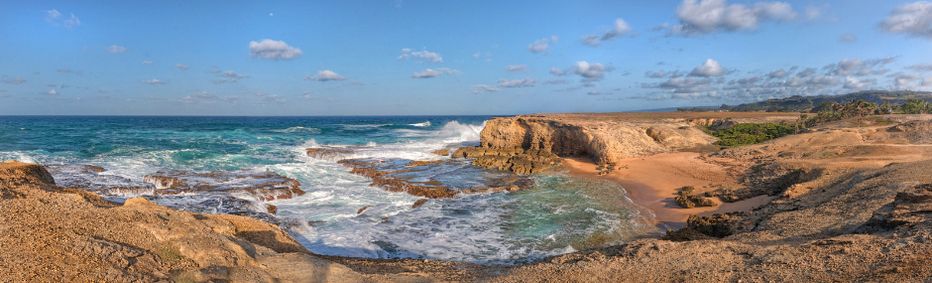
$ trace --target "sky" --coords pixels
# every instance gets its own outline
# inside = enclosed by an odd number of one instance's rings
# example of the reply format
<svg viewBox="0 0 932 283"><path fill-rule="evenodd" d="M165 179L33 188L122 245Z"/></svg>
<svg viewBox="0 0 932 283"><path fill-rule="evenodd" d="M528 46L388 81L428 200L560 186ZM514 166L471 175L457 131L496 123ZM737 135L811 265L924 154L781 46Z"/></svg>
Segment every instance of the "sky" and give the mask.
<svg viewBox="0 0 932 283"><path fill-rule="evenodd" d="M783 1L696 0L644 1L470 1L350 0L340 1L0 1L0 115L417 115L514 114L548 112L602 112L729 104L798 95L833 95L865 90L932 90L932 1Z"/></svg>

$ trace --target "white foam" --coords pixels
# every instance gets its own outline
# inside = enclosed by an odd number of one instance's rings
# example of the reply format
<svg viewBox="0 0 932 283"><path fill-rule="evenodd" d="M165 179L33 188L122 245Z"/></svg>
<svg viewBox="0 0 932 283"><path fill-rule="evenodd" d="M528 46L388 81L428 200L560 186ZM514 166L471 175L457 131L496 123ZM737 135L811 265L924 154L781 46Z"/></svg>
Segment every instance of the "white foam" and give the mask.
<svg viewBox="0 0 932 283"><path fill-rule="evenodd" d="M420 127L429 127L431 126L431 122L430 121L426 121L424 122L409 124L408 124L409 126Z"/></svg>

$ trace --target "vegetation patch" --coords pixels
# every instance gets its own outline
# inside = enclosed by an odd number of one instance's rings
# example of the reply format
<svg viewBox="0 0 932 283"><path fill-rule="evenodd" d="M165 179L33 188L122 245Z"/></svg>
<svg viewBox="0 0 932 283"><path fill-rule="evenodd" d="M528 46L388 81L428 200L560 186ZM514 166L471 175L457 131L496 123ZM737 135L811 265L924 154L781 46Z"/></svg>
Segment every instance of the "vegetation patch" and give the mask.
<svg viewBox="0 0 932 283"><path fill-rule="evenodd" d="M716 144L723 146L737 146L753 144L796 133L798 129L797 125L784 123L745 123L738 124L728 128L716 130L710 130L709 133L714 136L720 139Z"/></svg>

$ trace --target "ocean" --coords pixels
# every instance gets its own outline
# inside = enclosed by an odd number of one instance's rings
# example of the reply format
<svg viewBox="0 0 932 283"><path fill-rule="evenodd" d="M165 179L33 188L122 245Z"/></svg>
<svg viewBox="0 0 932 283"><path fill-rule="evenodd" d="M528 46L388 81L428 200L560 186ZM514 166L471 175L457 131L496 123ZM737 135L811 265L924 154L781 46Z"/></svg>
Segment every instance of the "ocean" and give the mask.
<svg viewBox="0 0 932 283"><path fill-rule="evenodd" d="M410 161L431 161L415 170L402 170L408 180L439 183L454 188L471 188L493 179L517 177L471 166L468 161L431 153L439 149L478 144L486 116L327 117L248 117L0 116L0 160L18 160L46 165L60 186L85 188L118 202L131 197L145 197L162 205L202 213L227 213L254 216L281 225L309 250L318 254L372 258L423 258L501 264L526 262L557 254L621 243L650 231L650 215L642 215L618 184L556 172L529 177L533 184L529 188L513 192L481 192L430 200L420 206L413 205L422 197L384 190L337 161L344 159L366 160L378 164L411 165ZM296 180L304 193L274 198L250 188L261 186L278 187L290 179ZM311 157L304 150L319 147L345 149L339 156ZM151 176L168 176L183 181L188 189L173 189Z"/></svg>

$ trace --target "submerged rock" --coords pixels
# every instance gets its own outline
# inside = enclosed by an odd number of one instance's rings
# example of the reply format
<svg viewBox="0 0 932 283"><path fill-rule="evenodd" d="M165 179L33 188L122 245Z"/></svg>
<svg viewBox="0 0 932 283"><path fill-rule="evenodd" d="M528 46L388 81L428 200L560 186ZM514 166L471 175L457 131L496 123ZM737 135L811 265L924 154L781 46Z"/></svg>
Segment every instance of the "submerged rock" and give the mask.
<svg viewBox="0 0 932 283"><path fill-rule="evenodd" d="M310 157L327 160L337 160L342 159L354 153L352 149L347 148L335 147L316 147L312 148L306 148L306 154Z"/></svg>
<svg viewBox="0 0 932 283"><path fill-rule="evenodd" d="M428 199L453 197L460 194L467 194L515 191L528 188L533 185L533 181L527 178L505 174L493 174L483 173L482 169L470 169L466 171L456 171L462 168L471 168L468 164L451 160L425 162L396 159L383 160L377 159L347 159L338 162L343 165L351 168L352 173L368 177L372 180L371 185L393 192L404 192L412 195L424 197ZM454 181L444 179L440 177L454 178ZM415 203L415 207L423 204Z"/></svg>
<svg viewBox="0 0 932 283"><path fill-rule="evenodd" d="M144 177L144 181L155 186L155 195L172 195L184 193L207 192L244 193L254 196L258 199L268 201L278 199L286 199L305 194L298 181L272 172L215 172L201 173L189 171L161 171Z"/></svg>

